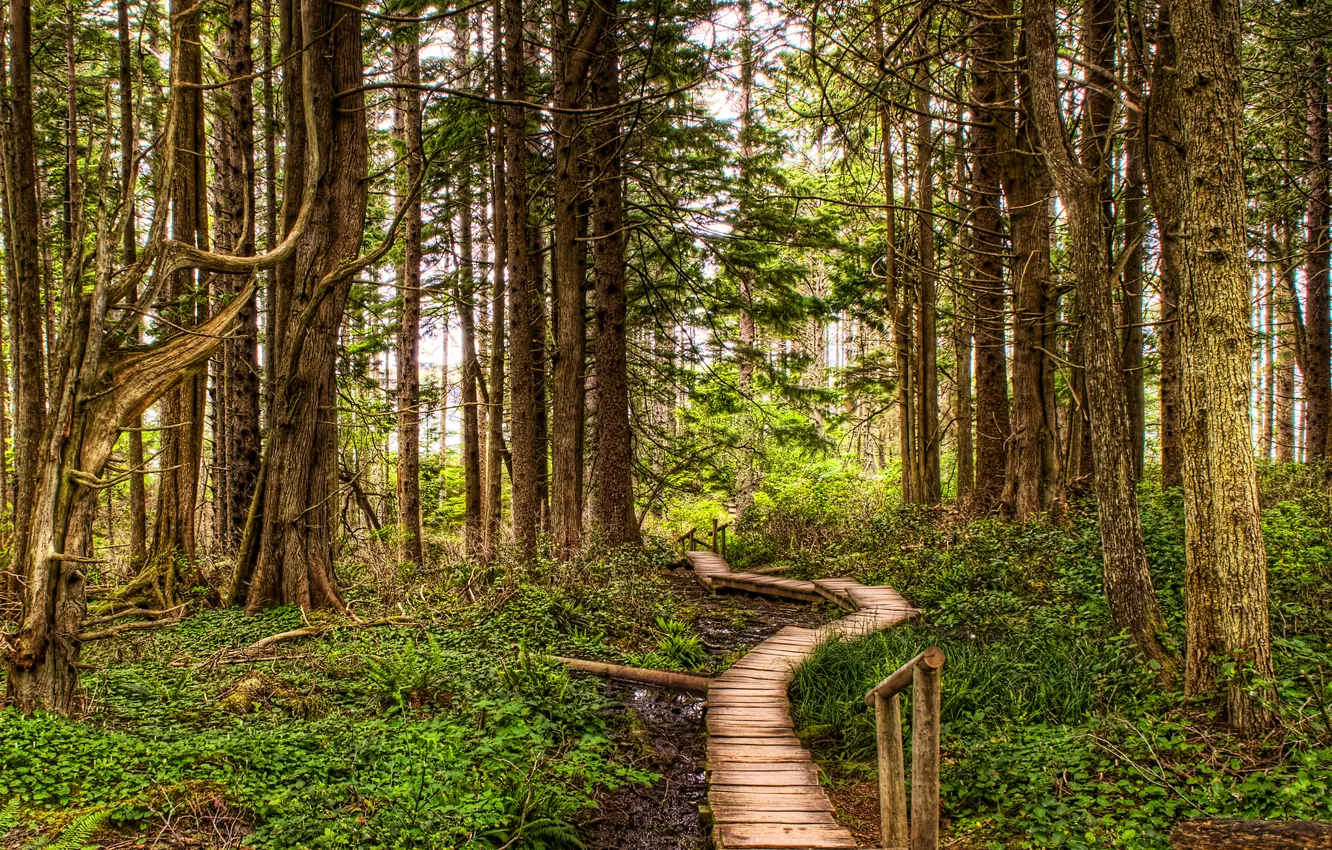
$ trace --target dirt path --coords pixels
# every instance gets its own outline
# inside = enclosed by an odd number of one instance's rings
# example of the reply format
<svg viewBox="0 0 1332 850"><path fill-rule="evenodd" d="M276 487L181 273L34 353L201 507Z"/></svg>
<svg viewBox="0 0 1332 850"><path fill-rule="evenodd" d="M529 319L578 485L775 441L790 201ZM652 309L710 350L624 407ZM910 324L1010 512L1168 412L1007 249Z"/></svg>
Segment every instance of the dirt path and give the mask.
<svg viewBox="0 0 1332 850"><path fill-rule="evenodd" d="M700 819L699 808L706 800L705 768L706 760L702 696L616 682L607 685L607 694L618 702L613 711L619 739L629 759L639 767L661 773L662 779L650 786L634 786L601 796L601 812L586 824L588 850L705 850L709 843L708 829ZM826 623L822 609L806 604L780 601L746 594L711 594L698 584L689 570L676 570L667 577L672 594L698 611L694 625L709 653L721 662L742 654L789 625L812 627Z"/></svg>

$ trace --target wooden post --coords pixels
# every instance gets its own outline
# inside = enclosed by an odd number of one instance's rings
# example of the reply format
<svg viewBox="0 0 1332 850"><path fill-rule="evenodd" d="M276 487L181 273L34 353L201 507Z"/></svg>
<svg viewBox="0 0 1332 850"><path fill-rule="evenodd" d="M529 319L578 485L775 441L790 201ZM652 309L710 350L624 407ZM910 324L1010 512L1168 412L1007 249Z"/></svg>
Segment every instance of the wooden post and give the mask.
<svg viewBox="0 0 1332 850"><path fill-rule="evenodd" d="M898 694L887 697L875 693L876 737L877 741L879 802L882 846L890 850L906 848L908 839L903 744L901 724L901 700Z"/></svg>
<svg viewBox="0 0 1332 850"><path fill-rule="evenodd" d="M688 539L688 551L694 551L696 547L695 540L695 529L691 528L689 532Z"/></svg>
<svg viewBox="0 0 1332 850"><path fill-rule="evenodd" d="M713 553L719 553L718 527L719 525L718 519L714 517L712 520L712 525L711 548Z"/></svg>
<svg viewBox="0 0 1332 850"><path fill-rule="evenodd" d="M724 561L727 557L727 526L723 525L720 530L721 536L721 549L720 554Z"/></svg>
<svg viewBox="0 0 1332 850"><path fill-rule="evenodd" d="M911 850L938 850L939 806L940 668L943 662L941 657L939 664L919 663L914 668L912 729L913 747L911 811ZM934 652L942 656L936 647L930 647Z"/></svg>

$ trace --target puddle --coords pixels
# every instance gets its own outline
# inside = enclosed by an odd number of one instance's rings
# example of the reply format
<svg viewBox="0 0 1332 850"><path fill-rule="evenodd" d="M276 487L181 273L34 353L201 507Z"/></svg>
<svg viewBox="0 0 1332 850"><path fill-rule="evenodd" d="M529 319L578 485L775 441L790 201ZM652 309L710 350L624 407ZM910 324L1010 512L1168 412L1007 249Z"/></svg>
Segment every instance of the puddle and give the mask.
<svg viewBox="0 0 1332 850"><path fill-rule="evenodd" d="M605 694L617 704L608 711L623 757L642 769L662 774L662 778L650 786L629 787L600 795L601 812L584 825L588 850L706 850L710 845L709 831L698 812L706 800L706 753L702 696L608 680ZM691 572L678 570L666 576L673 592L686 604L699 611L694 626L708 652L718 659L747 650L789 625L812 627L824 623L821 611L809 605L738 594L711 594L698 585Z"/></svg>

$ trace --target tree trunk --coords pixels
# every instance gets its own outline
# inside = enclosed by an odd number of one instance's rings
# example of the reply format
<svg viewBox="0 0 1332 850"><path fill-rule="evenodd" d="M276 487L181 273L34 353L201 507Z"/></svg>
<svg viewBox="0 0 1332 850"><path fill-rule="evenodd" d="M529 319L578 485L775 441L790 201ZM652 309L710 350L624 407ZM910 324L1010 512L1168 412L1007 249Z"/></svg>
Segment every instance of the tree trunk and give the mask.
<svg viewBox="0 0 1332 850"><path fill-rule="evenodd" d="M529 240L529 189L527 185L527 122L525 109L516 103L526 98L526 53L524 46L525 19L522 0L503 0L504 24L504 92L508 103L502 108L504 131L504 182L508 243L507 258L509 309L510 456L510 480L511 528L522 557L528 561L536 556L539 505L537 489L536 450L536 406L534 365L534 259Z"/></svg>
<svg viewBox="0 0 1332 850"><path fill-rule="evenodd" d="M1295 368L1296 364L1295 325L1295 266L1294 229L1289 221L1282 223L1282 258L1278 274L1281 280L1276 299L1278 317L1277 344L1277 357L1275 365L1275 396L1274 400L1275 458L1279 463L1294 463L1297 436L1295 426L1296 394Z"/></svg>
<svg viewBox="0 0 1332 850"><path fill-rule="evenodd" d="M919 320L917 432L920 443L918 455L918 479L920 483L920 500L927 505L941 502L940 444L936 317L936 277L934 243L933 123L930 114L929 80L924 38L918 40L920 55L916 70L917 222L919 292ZM926 7L922 5L922 14L926 13Z"/></svg>
<svg viewBox="0 0 1332 850"><path fill-rule="evenodd" d="M1329 261L1332 256L1332 246L1329 242L1329 224L1332 208L1329 204L1329 132L1327 87L1328 63L1316 45L1310 51L1307 131L1309 168L1305 190L1307 194L1305 284L1306 289L1305 326L1307 361L1303 377L1307 421L1306 430L1307 460L1320 459L1325 456L1332 412L1332 388L1329 358Z"/></svg>
<svg viewBox="0 0 1332 850"><path fill-rule="evenodd" d="M1009 0L989 0L979 8L971 73L971 92L974 125L971 129L970 152L972 167L970 223L975 313L976 453L974 504L986 511L998 506L1005 484L1010 422L1006 344L1006 302L1003 275L1004 245L1000 212L1000 187L1002 172L999 135L1005 97L1003 81L1010 52L1007 47L1005 15L1012 13ZM1015 217L1022 212L1009 204Z"/></svg>
<svg viewBox="0 0 1332 850"><path fill-rule="evenodd" d="M278 265L274 310L275 353L273 407L260 490L250 513L257 528L252 570L244 568L248 548L244 543L238 561L237 582L249 579L244 601L248 612L275 605L296 604L304 609L345 607L333 571L332 535L336 524L337 453L335 369L339 328L362 237L367 203L368 143L362 86L363 64L359 8L330 0L280 0L282 55L304 55L299 67L289 63L283 77L287 132L283 229L289 236L306 215L311 223L301 231L293 252Z"/></svg>
<svg viewBox="0 0 1332 850"><path fill-rule="evenodd" d="M610 108L599 119L595 139L592 227L596 284L597 461L595 467L595 514L602 541L611 547L640 542L635 512L632 472L633 452L628 390L626 337L627 303L624 231L625 223L624 188L620 161L622 141L617 105L620 99L619 58L615 25L616 3L610 2L607 23L601 35L592 86L594 104Z"/></svg>
<svg viewBox="0 0 1332 850"><path fill-rule="evenodd" d="M1014 291L1012 440L1004 493L1005 508L1020 522L1032 521L1054 505L1061 485L1062 473L1057 443L1057 410L1055 402L1053 361L1049 352L1054 351L1056 300L1051 297L1050 264L1050 199L1052 188L1049 172L1039 155L1032 124L1025 55L1020 61L1022 73L1014 127L1004 126L1004 187L1011 219Z"/></svg>
<svg viewBox="0 0 1332 850"><path fill-rule="evenodd" d="M1065 137L1059 111L1054 0L1029 0L1025 15L1032 80L1032 111L1049 169L1067 211L1079 305L1083 318L1086 384L1095 467L1095 482L1105 573L1105 591L1114 626L1127 631L1144 656L1169 668L1173 661L1157 637L1165 631L1149 571L1135 491L1123 381L1102 201L1101 175L1084 164L1095 160L1093 149L1103 142L1092 133L1082 137L1082 162L1076 161ZM1092 20L1105 20L1104 0L1089 0L1088 17ZM1107 17L1113 21L1113 7Z"/></svg>
<svg viewBox="0 0 1332 850"><path fill-rule="evenodd" d="M1135 478L1142 479L1145 457L1144 302L1144 238L1146 231L1144 176L1145 123L1140 110L1130 108L1127 112L1127 135L1125 141L1125 169L1123 195L1123 249L1126 253L1123 267L1121 312L1123 363L1129 421L1130 441ZM1130 91L1140 98L1142 89L1140 63L1131 55L1126 62ZM1136 18L1131 16L1129 28L1135 39L1139 28Z"/></svg>
<svg viewBox="0 0 1332 850"><path fill-rule="evenodd" d="M1201 697L1224 688L1227 721L1242 734L1255 735L1271 727L1274 717L1262 701L1272 696L1268 687L1253 683L1273 680L1265 552L1261 528L1250 416L1251 369L1250 279L1245 227L1247 197L1242 152L1241 22L1239 1L1177 0L1176 32L1187 187L1183 219L1184 263L1180 304L1180 329L1187 567L1185 586L1187 645L1186 696ZM1239 672L1221 685L1223 664L1236 662Z"/></svg>
<svg viewBox="0 0 1332 850"><path fill-rule="evenodd" d="M421 315L422 217L418 188L421 180L423 163L421 95L418 87L421 79L418 27L414 24L403 26L393 47L394 65L398 80L410 87L395 91L395 124L399 125L404 155L399 166L397 204L407 206L403 218L403 258L398 273L401 308L396 352L397 374L397 519L399 540L398 561L419 566L423 564L420 482L420 399L419 346ZM442 391L447 399L447 373ZM442 440L446 430L446 421L441 422Z"/></svg>
<svg viewBox="0 0 1332 850"><path fill-rule="evenodd" d="M508 221L505 172L506 146L506 121L502 108L497 107L494 114L492 205L494 213L492 226L494 255L492 264L491 321L487 423L486 485L484 494L485 554L487 562L497 556L502 530L502 479L504 455L503 420L505 392L504 354L506 271L508 264ZM498 102L504 98L503 21L504 0L494 0L493 43L495 97Z"/></svg>
<svg viewBox="0 0 1332 850"><path fill-rule="evenodd" d="M241 312L237 334L222 344L214 413L222 451L218 452L215 475L221 497L215 505L219 536L224 552L233 553L243 534L258 475L260 456L259 420L260 416L257 302L252 296ZM236 81L226 87L218 126L219 154L215 163L216 187L215 245L218 252L251 257L255 251L254 188L255 184L254 123L251 76L254 69L251 35L251 4L246 0L231 0L219 52L219 62L225 78ZM247 275L218 275L213 281L220 308L245 287Z"/></svg>
<svg viewBox="0 0 1332 850"><path fill-rule="evenodd" d="M183 379L162 401L160 469L156 519L146 569L152 573L161 605L174 606L178 582L191 576L196 558L196 527L195 516L202 459L207 382L204 370ZM172 0L173 79L186 87L175 95L178 112L173 121L174 169L172 174L171 233L174 241L207 250L207 239L205 135L199 9L187 0ZM178 327L190 327L199 323L208 305L194 269L179 269L172 276L167 293L168 309L163 312L167 321Z"/></svg>
<svg viewBox="0 0 1332 850"><path fill-rule="evenodd" d="M1149 199L1159 235L1159 280L1160 312L1159 325L1161 369L1160 388L1160 429L1162 482L1164 487L1182 486L1182 454L1179 403L1179 353L1177 315L1181 270L1180 221L1184 195L1182 150L1183 140L1178 108L1179 86L1174 35L1172 30L1170 2L1162 2L1157 23L1155 61L1151 72L1150 95L1147 104L1147 160Z"/></svg>
<svg viewBox="0 0 1332 850"><path fill-rule="evenodd" d="M117 0L120 130L121 158L121 191L126 204L122 241L122 259L126 266L132 265L137 258L136 201L133 195L133 175L136 168L137 142L133 110L134 104L128 0ZM129 423L128 442L130 528L128 562L131 570L138 571L146 559L146 499L145 462L142 431L143 419L139 417ZM141 338L141 320L135 318L133 322L132 341L137 344ZM137 291L132 291L128 297L131 304L137 302Z"/></svg>
<svg viewBox="0 0 1332 850"><path fill-rule="evenodd" d="M581 543L583 503L582 487L585 433L585 361L587 256L584 209L585 183L582 161L585 146L583 121L571 110L555 114L554 231L553 269L556 337L554 372L552 518L552 534L556 557L566 558L576 553ZM589 1L576 29L571 19L568 0L555 6L556 68L556 102L565 109L573 110L585 104L588 58L606 22L603 4ZM572 42L576 31L580 37L577 44Z"/></svg>
<svg viewBox="0 0 1332 850"><path fill-rule="evenodd" d="M18 592L23 566L29 559L29 540L39 481L39 455L46 419L46 361L44 345L43 281L39 240L41 229L37 198L36 153L31 56L31 0L10 0L10 97L7 104L5 139L8 202L11 210L11 231L7 254L12 256L8 296L11 351L14 381L15 531L12 546L12 565L8 584L11 592Z"/></svg>

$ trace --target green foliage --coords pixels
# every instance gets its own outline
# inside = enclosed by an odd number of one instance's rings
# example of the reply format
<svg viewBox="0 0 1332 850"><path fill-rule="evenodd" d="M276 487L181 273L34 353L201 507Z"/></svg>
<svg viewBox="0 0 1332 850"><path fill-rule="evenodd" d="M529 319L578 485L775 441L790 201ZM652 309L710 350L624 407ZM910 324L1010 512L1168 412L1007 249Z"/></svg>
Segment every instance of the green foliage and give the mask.
<svg viewBox="0 0 1332 850"><path fill-rule="evenodd" d="M578 829L602 792L652 777L621 762L606 727L606 705L598 679L577 678L544 655L548 648L580 647L615 656L652 644L660 635L649 624L673 617L676 605L655 574L660 557L611 552L567 565L528 564L471 601L403 610L416 620L409 625L337 630L288 644L291 659L238 666L214 663L221 649L233 649L303 624L299 610L281 609L250 617L228 610L200 612L173 626L91 646L86 656L98 669L84 680L92 714L83 722L0 710L0 796L4 812L71 829L62 812L102 812L102 827L125 835L152 831L163 809L189 810L180 800L205 793L251 829L246 845L258 848L425 848L443 850L465 846L568 849L579 847Z"/></svg>
<svg viewBox="0 0 1332 850"><path fill-rule="evenodd" d="M1188 817L1332 818L1332 789L1327 780L1332 759L1332 652L1326 618L1332 517L1324 492L1300 490L1269 469L1265 474L1263 527L1268 551L1281 734L1253 743L1220 730L1206 707L1187 704L1178 690L1164 690L1110 625L1101 587L1099 533L1090 506L1074 505L1064 527L983 520L963 524L936 511L848 502L821 507L822 497L803 497L779 483L764 482L773 499L751 520L749 535L780 525L807 522L822 533L823 549L791 557L805 574L852 574L863 581L891 583L927 612L928 628L898 628L858 641L825 644L797 671L791 693L798 731L851 773L863 772L874 756L874 719L863 703L865 691L930 643L944 648L942 727L944 815L955 831L1022 847L1163 847L1174 823ZM1182 638L1183 510L1181 493L1144 487L1140 495L1145 537L1154 578L1173 641ZM779 561L793 553L785 549L772 554Z"/></svg>
<svg viewBox="0 0 1332 850"><path fill-rule="evenodd" d="M639 662L642 666L677 670L692 671L704 669L708 664L709 658L701 643L701 639L689 625L676 621L658 617L656 623L661 632L661 637L656 647L642 656Z"/></svg>

